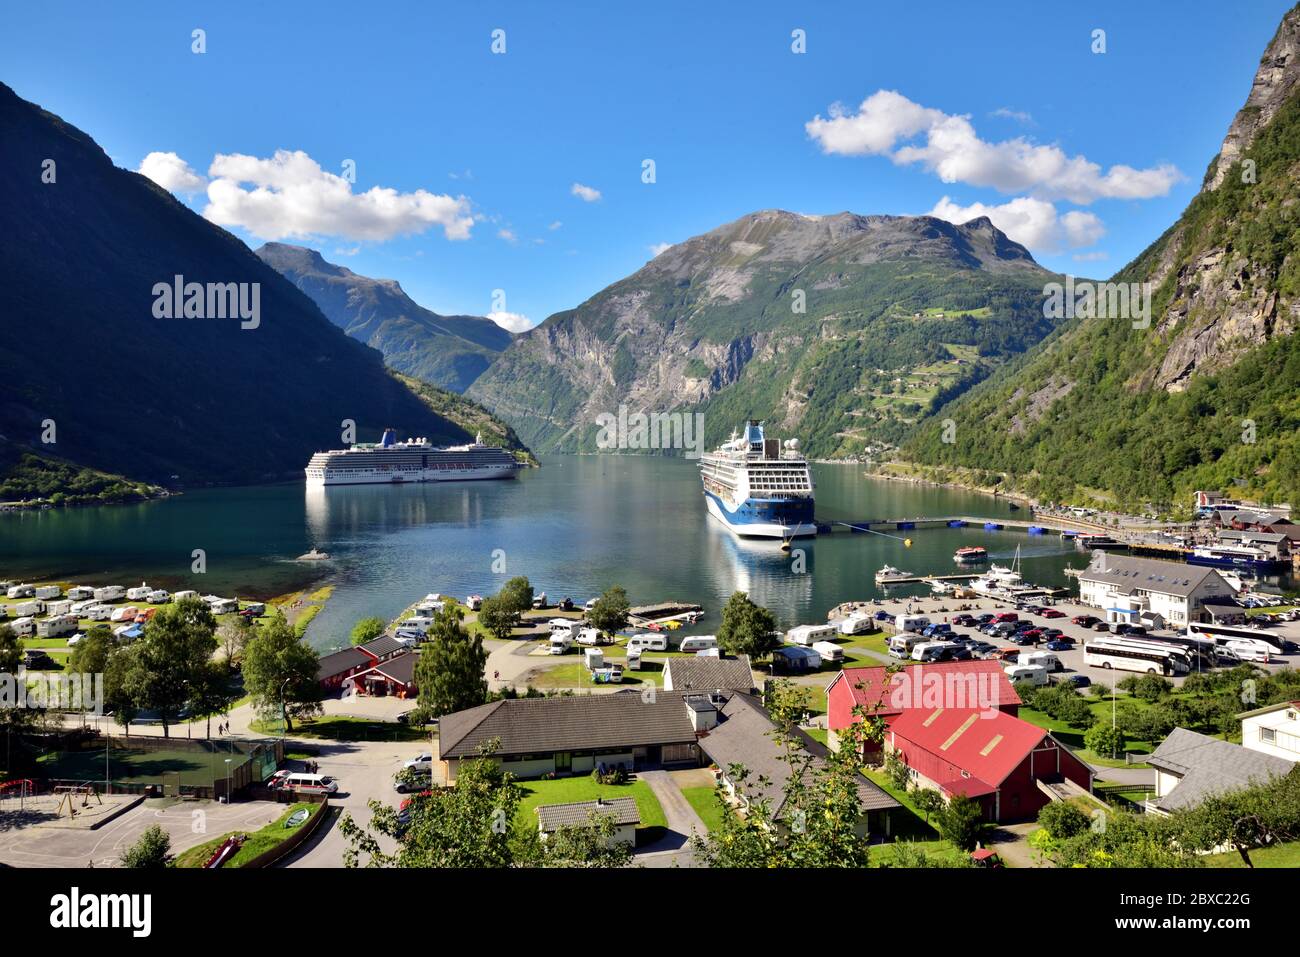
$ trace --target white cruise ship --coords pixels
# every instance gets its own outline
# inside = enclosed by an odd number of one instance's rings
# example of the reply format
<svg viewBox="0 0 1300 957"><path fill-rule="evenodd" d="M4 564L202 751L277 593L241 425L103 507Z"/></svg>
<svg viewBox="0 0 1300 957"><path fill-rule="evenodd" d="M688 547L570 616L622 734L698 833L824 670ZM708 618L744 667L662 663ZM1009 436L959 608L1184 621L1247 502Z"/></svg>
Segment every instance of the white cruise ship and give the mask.
<svg viewBox="0 0 1300 957"><path fill-rule="evenodd" d="M393 429L388 429L378 444L357 444L348 449L316 452L305 467L307 485L315 486L498 479L514 478L520 466L511 453L501 448L483 445L479 434L474 443L460 446L436 447L421 437L399 442Z"/></svg>
<svg viewBox="0 0 1300 957"><path fill-rule="evenodd" d="M814 485L809 465L798 449L798 440L788 440L782 447L778 440L766 438L761 424L750 419L742 437L735 435L718 449L702 456L700 467L703 489L709 513L737 536L785 539L816 534L814 515Z"/></svg>

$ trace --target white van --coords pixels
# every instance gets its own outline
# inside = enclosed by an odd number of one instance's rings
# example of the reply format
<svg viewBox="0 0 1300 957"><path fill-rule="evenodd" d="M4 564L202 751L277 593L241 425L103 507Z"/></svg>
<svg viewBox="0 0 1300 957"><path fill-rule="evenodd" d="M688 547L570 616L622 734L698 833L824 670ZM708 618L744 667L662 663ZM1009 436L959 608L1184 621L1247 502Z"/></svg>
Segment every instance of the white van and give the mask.
<svg viewBox="0 0 1300 957"><path fill-rule="evenodd" d="M1006 666L1003 671L1012 683L1025 681L1037 686L1042 686L1048 683L1047 670L1040 665L1029 666L1016 664Z"/></svg>
<svg viewBox="0 0 1300 957"><path fill-rule="evenodd" d="M791 628L785 635L786 642L807 647L821 640L828 639L838 633L835 625L827 624L825 625L801 625Z"/></svg>
<svg viewBox="0 0 1300 957"><path fill-rule="evenodd" d="M889 640L888 645L890 656L901 659L910 659L913 648L923 640L919 635L905 633L892 636Z"/></svg>
<svg viewBox="0 0 1300 957"><path fill-rule="evenodd" d="M718 647L716 636L695 636L693 637L684 638L678 650L683 653L696 653L708 649L713 649Z"/></svg>
<svg viewBox="0 0 1300 957"><path fill-rule="evenodd" d="M626 644L630 654L632 650L645 651L656 651L663 652L668 650L668 640L666 636L661 634L646 633L632 636Z"/></svg>
<svg viewBox="0 0 1300 957"><path fill-rule="evenodd" d="M1021 666L1040 666L1049 672L1056 672L1064 670L1064 666L1057 656L1051 652L1037 651L1022 651L1018 657L1017 664Z"/></svg>
<svg viewBox="0 0 1300 957"><path fill-rule="evenodd" d="M597 628L580 628L576 637L576 641L580 644L586 646L595 646L605 643L602 634Z"/></svg>
<svg viewBox="0 0 1300 957"><path fill-rule="evenodd" d="M164 589L157 589L149 592L147 596L147 601L152 604L163 604L171 602L171 595Z"/></svg>
<svg viewBox="0 0 1300 957"><path fill-rule="evenodd" d="M812 649L820 655L823 662L840 663L844 661L844 650L838 645L829 641L818 641L811 645Z"/></svg>
<svg viewBox="0 0 1300 957"><path fill-rule="evenodd" d="M927 616L922 615L899 615L895 620L895 627L898 632L919 632L932 623Z"/></svg>
<svg viewBox="0 0 1300 957"><path fill-rule="evenodd" d="M862 614L851 614L839 623L839 632L843 635L854 635L867 633L877 630L877 624L871 616Z"/></svg>
<svg viewBox="0 0 1300 957"><path fill-rule="evenodd" d="M338 792L338 784L336 780L326 775L302 773L291 773L278 779L282 782L281 786L301 791L332 794Z"/></svg>

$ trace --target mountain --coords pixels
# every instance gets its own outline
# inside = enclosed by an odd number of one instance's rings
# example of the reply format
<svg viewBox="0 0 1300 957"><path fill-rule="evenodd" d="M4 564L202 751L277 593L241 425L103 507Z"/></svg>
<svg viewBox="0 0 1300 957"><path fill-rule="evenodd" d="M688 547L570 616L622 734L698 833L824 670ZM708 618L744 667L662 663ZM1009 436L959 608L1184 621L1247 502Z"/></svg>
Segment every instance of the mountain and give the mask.
<svg viewBox="0 0 1300 957"><path fill-rule="evenodd" d="M6 453L5 462L22 461L22 449L139 481L245 482L298 475L313 450L339 446L343 419L354 420L360 439L376 439L384 426L442 441L465 441L470 433L438 414L386 370L379 353L344 335L310 300L235 237L201 218L143 176L117 168L91 137L0 86L0 228L0 288L4 289L5 334L0 340L0 437L20 450ZM211 316L242 292L247 318L162 318L173 304L169 291L177 278L207 285L180 304Z"/></svg>
<svg viewBox="0 0 1300 957"><path fill-rule="evenodd" d="M723 438L748 417L764 418L784 434L798 435L813 456L860 454L870 443L899 436L933 404L970 386L1054 328L1041 309L1044 281L1054 277L1035 263L1029 253L982 218L959 226L931 217L859 216L848 212L821 217L765 209L665 250L639 271L519 336L466 393L511 423L527 443L540 450L590 450L596 448L596 417L625 405L632 412L701 411L709 443Z"/></svg>
<svg viewBox="0 0 1300 957"><path fill-rule="evenodd" d="M416 304L395 280L368 278L326 261L318 252L301 246L267 242L255 254L287 278L314 301L325 315L349 335L382 352L389 367L410 376L456 392L463 392L512 341L513 335L488 318L471 316L442 316Z"/></svg>
<svg viewBox="0 0 1300 957"><path fill-rule="evenodd" d="M909 460L941 469L982 469L1004 473L1006 484L1043 499L1115 502L1127 506L1153 505L1187 512L1195 489L1223 490L1265 502L1300 502L1300 347L1294 334L1300 317L1300 8L1288 11L1263 57L1245 104L1234 120L1199 192L1176 223L1112 279L1118 283L1150 283L1150 322L1081 317L1067 321L1055 335L940 413L956 422L955 442L945 443L934 423L919 428L903 451Z"/></svg>

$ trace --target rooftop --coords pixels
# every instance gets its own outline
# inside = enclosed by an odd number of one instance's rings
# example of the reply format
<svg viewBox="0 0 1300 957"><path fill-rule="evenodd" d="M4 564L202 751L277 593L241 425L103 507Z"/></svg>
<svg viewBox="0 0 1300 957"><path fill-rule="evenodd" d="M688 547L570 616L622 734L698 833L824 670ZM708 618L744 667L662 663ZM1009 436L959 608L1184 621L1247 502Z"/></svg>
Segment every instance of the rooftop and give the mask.
<svg viewBox="0 0 1300 957"><path fill-rule="evenodd" d="M1044 729L1001 711L948 708L913 708L903 712L891 722L889 729L905 756L912 747L920 748L966 773L954 776L964 781L969 777L977 779L971 786L981 785L989 791L998 787L1049 734Z"/></svg>
<svg viewBox="0 0 1300 957"><path fill-rule="evenodd" d="M1213 568L1159 560L1114 555L1102 551L1096 561L1078 574L1079 581L1101 581L1131 590L1137 589L1182 597L1187 597L1211 579L1217 579L1226 594L1232 591Z"/></svg>
<svg viewBox="0 0 1300 957"><path fill-rule="evenodd" d="M674 691L711 691L716 690L750 692L755 686L749 657L742 655L735 658L698 656L669 659L665 666L664 683Z"/></svg>
<svg viewBox="0 0 1300 957"><path fill-rule="evenodd" d="M538 806L536 810L541 831L552 832L562 827L583 826L590 824L593 817L611 817L615 825L640 824L640 814L635 799L630 797L622 797L613 799Z"/></svg>
<svg viewBox="0 0 1300 957"><path fill-rule="evenodd" d="M978 701L979 705L999 708L1023 703L1006 675L1001 662L989 660L958 661L912 664L890 675L885 666L846 668L828 686L828 690L842 680L850 690L854 705L861 706L869 712L884 698L877 713L886 716L935 700L925 690L933 684L942 694L937 703L954 704L949 698L955 692L972 692L989 697L989 701ZM968 706L976 702L961 701Z"/></svg>
<svg viewBox="0 0 1300 957"><path fill-rule="evenodd" d="M1207 798L1243 789L1289 772L1294 762L1182 728L1176 728L1146 760L1155 768L1179 776L1180 780L1174 789L1159 800L1158 807L1167 811L1195 806Z"/></svg>

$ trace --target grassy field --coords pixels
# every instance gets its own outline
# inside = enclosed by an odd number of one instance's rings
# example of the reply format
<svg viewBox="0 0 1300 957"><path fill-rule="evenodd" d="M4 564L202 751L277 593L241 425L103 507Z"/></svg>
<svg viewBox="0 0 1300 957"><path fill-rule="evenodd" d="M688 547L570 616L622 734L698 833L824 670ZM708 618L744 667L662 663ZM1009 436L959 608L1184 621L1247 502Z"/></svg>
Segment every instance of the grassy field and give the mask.
<svg viewBox="0 0 1300 957"><path fill-rule="evenodd" d="M107 771L110 780L131 784L151 784L211 786L215 778L225 778L226 758L232 758L232 766L242 765L247 758L237 752L232 754L215 745L211 752L191 751L111 749L108 754ZM82 752L60 752L43 755L37 761L50 778L86 781L103 781L106 773L105 753L101 749Z"/></svg>
<svg viewBox="0 0 1300 957"><path fill-rule="evenodd" d="M647 784L637 780L625 785L599 785L591 775L550 780L520 781L520 786L528 793L520 804L515 820L516 828L537 829L536 808L542 805L570 803L627 797L635 798L641 817L641 823L637 832L639 846L652 842L660 837L666 828L666 818L660 804Z"/></svg>
<svg viewBox="0 0 1300 957"><path fill-rule="evenodd" d="M296 722L288 734L291 738L324 739L339 741L416 741L428 737L422 729L393 722L336 715ZM279 719L253 721L250 726L252 730L260 734L277 736L282 732Z"/></svg>
<svg viewBox="0 0 1300 957"><path fill-rule="evenodd" d="M695 811L709 831L713 832L720 827L726 815L734 812L720 805L715 787L707 786L681 788L681 792L687 801Z"/></svg>
<svg viewBox="0 0 1300 957"><path fill-rule="evenodd" d="M1019 711L1019 718L1052 732L1057 739L1077 753L1084 760L1097 766L1147 768L1145 763L1127 763L1122 759L1114 759L1098 755L1084 747L1084 731L1055 719L1043 712L1022 705ZM1096 721L1109 721L1112 706L1109 698L1103 699L1087 698L1088 703ZM1126 737L1125 750L1135 754L1148 754L1155 749L1152 742ZM1140 708L1149 707L1148 703L1135 698L1125 698Z"/></svg>
<svg viewBox="0 0 1300 957"><path fill-rule="evenodd" d="M596 684L592 679L588 670L581 661L573 661L545 670L528 680L527 684L539 689L585 689L605 686ZM642 667L639 671L624 670L621 687L634 687L652 684L662 687L663 681L663 665L643 658Z"/></svg>
<svg viewBox="0 0 1300 957"><path fill-rule="evenodd" d="M317 805L309 803L299 803L290 806L277 820L248 835L247 839L233 857L224 864L223 868L237 868L274 848L295 832L296 828L290 830L283 825L296 812L304 809L310 810ZM181 853L175 860L173 866L180 868L201 868L227 839L237 832L231 832ZM305 822L297 827L306 826Z"/></svg>
<svg viewBox="0 0 1300 957"><path fill-rule="evenodd" d="M1252 864L1258 868L1300 868L1300 842L1290 842L1267 848L1253 850L1249 852ZM1206 866L1216 868L1243 868L1247 867L1236 850L1227 853L1205 856L1204 861Z"/></svg>

